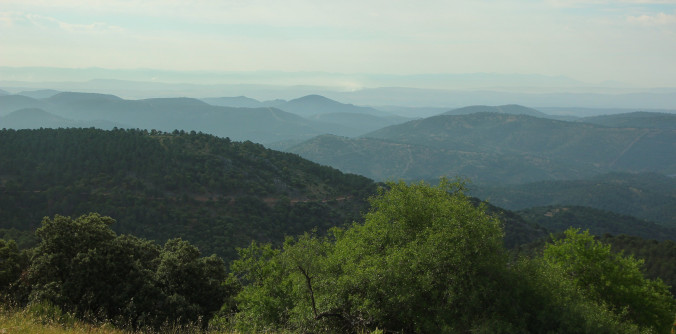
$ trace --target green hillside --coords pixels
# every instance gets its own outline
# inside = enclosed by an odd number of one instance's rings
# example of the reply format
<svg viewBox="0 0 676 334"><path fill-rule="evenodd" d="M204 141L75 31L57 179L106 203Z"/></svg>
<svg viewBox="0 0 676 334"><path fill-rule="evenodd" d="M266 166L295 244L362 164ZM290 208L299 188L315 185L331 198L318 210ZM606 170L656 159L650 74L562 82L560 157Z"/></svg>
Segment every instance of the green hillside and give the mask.
<svg viewBox="0 0 676 334"><path fill-rule="evenodd" d="M58 214L74 216L90 212L96 212L117 218L114 230L160 241L179 236L195 244L206 254L214 252L226 257L234 257L234 247L247 245L253 239L264 241L281 241L285 235L294 235L316 228L321 230L353 220L366 206L364 199L375 191L375 184L365 177L344 174L334 169L318 165L291 154L269 150L260 145L249 142L236 142L204 134L179 132L167 133L132 130L58 129L36 130L0 130L0 229L32 230L36 228L44 216Z"/></svg>
<svg viewBox="0 0 676 334"><path fill-rule="evenodd" d="M564 205L585 206L632 216L646 220L655 222L667 227L676 228L676 179L662 175L651 173L630 174L626 173L611 173L587 179L564 181L544 181L520 185L502 186L478 186L473 188L472 194L497 206L513 210L520 210L533 207L542 207L556 205Z"/></svg>
<svg viewBox="0 0 676 334"><path fill-rule="evenodd" d="M676 175L676 130L625 128L612 128L591 124L553 120L528 116L491 113L477 113L468 115L442 115L391 126L354 139L323 136L315 138L287 149L308 159L350 172L358 173L378 180L403 178L409 180L425 179L432 180L442 175L466 177L479 184L514 184L546 180L577 179L614 171L639 172L656 172Z"/></svg>
<svg viewBox="0 0 676 334"><path fill-rule="evenodd" d="M655 223L643 220L630 216L588 207L580 206L548 206L546 207L537 207L518 211L517 214L526 221L544 228L553 233L562 232L571 227L587 230L592 234L599 236L607 234L616 235L623 234L640 237L646 239L676 241L676 228L668 228Z"/></svg>
<svg viewBox="0 0 676 334"><path fill-rule="evenodd" d="M634 128L670 129L672 130L676 129L676 114L663 113L657 112L640 112L623 113L581 118L578 122L583 122L596 124L611 127Z"/></svg>

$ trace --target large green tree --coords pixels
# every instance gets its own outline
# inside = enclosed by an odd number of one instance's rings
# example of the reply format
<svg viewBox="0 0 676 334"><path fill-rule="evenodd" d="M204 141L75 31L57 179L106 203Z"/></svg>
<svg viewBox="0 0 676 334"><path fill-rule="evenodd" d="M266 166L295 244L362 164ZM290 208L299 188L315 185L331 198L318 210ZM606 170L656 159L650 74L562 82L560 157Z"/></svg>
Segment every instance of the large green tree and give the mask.
<svg viewBox="0 0 676 334"><path fill-rule="evenodd" d="M243 288L238 297L239 312L235 317L237 324L262 328L281 326L301 330L373 328L415 332L470 329L491 306L491 299L499 291L494 275L505 266L506 258L502 245L502 231L498 220L486 214L463 194L462 185L443 180L437 188L424 184L391 183L371 200L371 210L366 214L364 223L355 223L346 230L334 229L329 237L319 239L309 234L287 241L281 251L256 245L241 251L242 258L234 263L232 267Z"/></svg>

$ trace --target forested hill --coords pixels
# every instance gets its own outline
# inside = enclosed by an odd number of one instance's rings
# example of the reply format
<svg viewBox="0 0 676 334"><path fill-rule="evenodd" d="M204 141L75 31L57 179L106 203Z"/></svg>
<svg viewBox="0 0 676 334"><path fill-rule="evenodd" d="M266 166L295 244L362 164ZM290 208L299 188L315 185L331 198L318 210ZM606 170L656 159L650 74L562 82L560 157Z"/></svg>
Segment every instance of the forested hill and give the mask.
<svg viewBox="0 0 676 334"><path fill-rule="evenodd" d="M522 115L481 112L467 115L441 115L390 126L356 138L344 138L332 136L316 137L293 147L288 150L314 161L380 180L403 178L410 180L424 179L433 180L443 175L450 176L458 175L469 178L475 183L488 184L516 184L547 180L562 180L584 178L615 171L630 172L654 172L668 175L676 174L676 130L653 128L615 128L587 123L562 121Z"/></svg>
<svg viewBox="0 0 676 334"><path fill-rule="evenodd" d="M365 177L344 174L335 169L318 165L293 154L277 152L250 142L235 142L206 134L178 132L168 133L139 130L55 129L34 130L0 130L0 229L15 228L21 230L35 229L44 216L57 214L75 216L90 212L97 212L118 219L113 228L119 233L129 233L160 241L179 236L195 244L206 254L216 253L230 259L234 254L234 247L247 245L253 239L261 241L281 241L284 235L296 235L314 228L321 230L353 220L366 208L365 198L375 192L375 184Z"/></svg>

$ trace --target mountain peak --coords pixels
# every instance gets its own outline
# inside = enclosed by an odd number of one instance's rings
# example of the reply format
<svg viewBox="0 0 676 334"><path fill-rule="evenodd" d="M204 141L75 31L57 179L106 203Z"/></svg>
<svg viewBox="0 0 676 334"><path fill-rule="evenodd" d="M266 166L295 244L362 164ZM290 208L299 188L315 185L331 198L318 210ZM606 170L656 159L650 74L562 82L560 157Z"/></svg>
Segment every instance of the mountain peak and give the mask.
<svg viewBox="0 0 676 334"><path fill-rule="evenodd" d="M90 93L72 92L63 92L52 96L47 99L52 102L81 101L121 101L122 99L117 96L109 94Z"/></svg>
<svg viewBox="0 0 676 334"><path fill-rule="evenodd" d="M457 115L470 114L482 112L500 113L504 114L523 115L527 115L531 116L540 117L546 116L546 114L531 108L516 104L509 104L507 105L494 106L480 105L476 105L464 107L448 111L442 114L449 115Z"/></svg>

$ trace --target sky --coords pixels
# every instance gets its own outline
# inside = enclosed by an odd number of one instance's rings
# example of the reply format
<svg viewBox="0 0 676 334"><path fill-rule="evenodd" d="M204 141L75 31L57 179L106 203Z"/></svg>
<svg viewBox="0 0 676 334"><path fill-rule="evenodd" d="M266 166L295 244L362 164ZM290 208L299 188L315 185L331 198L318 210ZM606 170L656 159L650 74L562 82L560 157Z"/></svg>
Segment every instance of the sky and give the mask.
<svg viewBox="0 0 676 334"><path fill-rule="evenodd" d="M262 71L396 74L394 75L481 73L563 76L588 83L617 82L646 87L676 87L676 0L392 0L69 0L0 0L0 67L36 67L130 69L152 69L180 71Z"/></svg>

